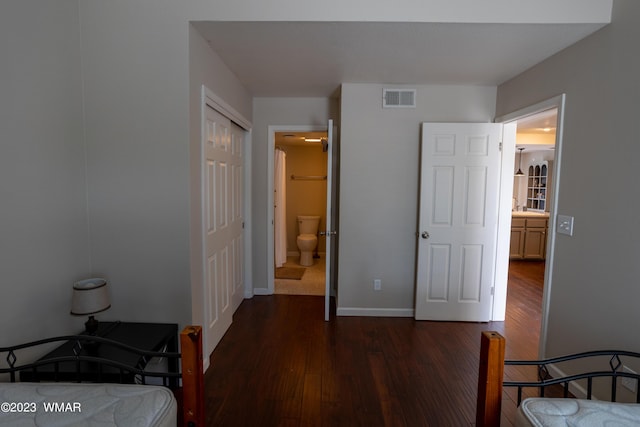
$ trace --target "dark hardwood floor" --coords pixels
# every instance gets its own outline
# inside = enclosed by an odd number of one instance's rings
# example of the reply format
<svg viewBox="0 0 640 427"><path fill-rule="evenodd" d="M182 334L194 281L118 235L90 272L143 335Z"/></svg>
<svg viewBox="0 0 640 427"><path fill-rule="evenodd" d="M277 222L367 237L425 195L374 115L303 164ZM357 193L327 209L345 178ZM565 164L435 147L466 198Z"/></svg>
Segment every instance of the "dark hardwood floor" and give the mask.
<svg viewBox="0 0 640 427"><path fill-rule="evenodd" d="M481 330L496 330L507 338L506 357L536 359L537 355L544 262L512 262L509 277L507 318L505 322L475 323L427 322L404 318L334 317L329 323L323 320L323 297L278 295L258 296L243 302L235 314L233 323L210 358L210 366L205 375L205 391L207 426L471 426L475 424L479 346ZM512 422L515 409L504 408L502 424L507 426Z"/></svg>

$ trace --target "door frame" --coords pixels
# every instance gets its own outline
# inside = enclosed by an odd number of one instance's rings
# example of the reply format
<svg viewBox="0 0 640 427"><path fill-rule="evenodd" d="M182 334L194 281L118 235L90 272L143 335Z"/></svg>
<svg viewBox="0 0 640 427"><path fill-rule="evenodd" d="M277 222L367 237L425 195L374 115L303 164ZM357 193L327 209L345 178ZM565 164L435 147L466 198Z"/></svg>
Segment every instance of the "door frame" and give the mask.
<svg viewBox="0 0 640 427"><path fill-rule="evenodd" d="M268 128L267 166L267 222L266 226L267 232L267 246L266 250L267 260L267 295L273 295L275 286L275 263L274 246L275 242L274 238L274 214L273 210L274 202L274 192L275 188L274 181L274 173L275 165L274 161L275 147L275 134L278 132L328 132L327 125L271 125Z"/></svg>
<svg viewBox="0 0 640 427"><path fill-rule="evenodd" d="M553 108L557 108L557 120L552 187L551 185L552 196L549 204L550 208L546 248L545 267L541 314L541 323L539 341L539 358L545 357L546 351L546 340L548 329L548 316L553 275L554 257L555 253L557 209L560 191L562 146L566 95L564 93L551 98L495 118L494 122L506 124L514 123L518 120ZM504 288L497 289L494 298L494 305L496 309L506 310L506 281ZM507 256L506 261L508 266L508 244L510 237L510 220L509 227L504 222L499 228L498 234L499 242L507 242ZM507 162L503 161L502 174L512 174L512 170L506 171ZM515 140L511 149L515 159ZM501 193L501 200L503 200L505 195ZM494 309L494 317L498 314ZM504 262L501 258L497 263Z"/></svg>

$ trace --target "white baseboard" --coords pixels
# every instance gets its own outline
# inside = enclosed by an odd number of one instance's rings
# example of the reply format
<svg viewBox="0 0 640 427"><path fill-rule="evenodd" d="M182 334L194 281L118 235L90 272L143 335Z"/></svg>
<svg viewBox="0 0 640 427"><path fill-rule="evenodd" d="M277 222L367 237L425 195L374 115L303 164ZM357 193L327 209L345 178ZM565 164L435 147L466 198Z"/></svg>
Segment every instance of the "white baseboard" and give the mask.
<svg viewBox="0 0 640 427"><path fill-rule="evenodd" d="M581 399L587 399L587 390L579 384L578 385L575 381L571 381L569 385L569 392L573 394L576 398ZM568 376L566 373L553 364L549 364L548 367L549 374L554 378L558 378ZM598 400L594 394L591 399Z"/></svg>
<svg viewBox="0 0 640 427"><path fill-rule="evenodd" d="M266 288L254 288L253 290L253 294L256 295L272 295L273 293L268 290L270 289Z"/></svg>
<svg viewBox="0 0 640 427"><path fill-rule="evenodd" d="M354 316L377 317L414 317L414 309L392 308L387 309L381 308L369 308L347 307L339 307L337 310L337 316Z"/></svg>

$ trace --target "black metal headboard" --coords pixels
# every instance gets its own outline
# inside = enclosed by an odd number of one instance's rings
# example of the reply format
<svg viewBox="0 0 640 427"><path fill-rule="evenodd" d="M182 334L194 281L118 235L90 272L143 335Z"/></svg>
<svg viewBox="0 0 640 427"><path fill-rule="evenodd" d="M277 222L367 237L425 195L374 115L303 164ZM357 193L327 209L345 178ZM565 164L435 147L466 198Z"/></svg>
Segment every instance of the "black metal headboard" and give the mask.
<svg viewBox="0 0 640 427"><path fill-rule="evenodd" d="M21 381L38 382L88 382L133 383L148 384L151 378L156 378L162 385L175 388L181 375L178 368L181 355L177 352L149 351L143 350L103 337L84 335L73 335L43 339L9 347L0 348L0 360L6 361L6 367L0 367L0 374L7 374L11 382ZM55 355L51 352L37 360L26 360L20 352L27 350L31 356L39 347L45 348L52 343L60 343L70 347L72 351L67 355ZM159 358L166 359L168 369L161 371L147 369L149 362ZM132 361L130 364L97 355L114 353L125 355L124 359Z"/></svg>
<svg viewBox="0 0 640 427"><path fill-rule="evenodd" d="M540 396L544 397L546 388L555 385L562 385L564 397L570 397L569 387L571 382L584 379L587 383L586 394L586 399L592 399L594 378L611 378L610 401L615 402L617 398L617 387L619 378L627 378L636 380L636 402L640 404L640 387L637 386L640 379L640 374L623 370L624 365L620 357L636 359L636 364L640 364L640 353L625 351L605 350L603 351L592 351L541 360L505 360L504 366L532 366L537 368L538 374L538 381L503 381L503 387L517 387L518 391L517 404L519 405L522 399L522 392L524 388L539 388ZM600 357L608 357L608 368L559 377L552 377L549 373L549 366L579 360L591 360Z"/></svg>

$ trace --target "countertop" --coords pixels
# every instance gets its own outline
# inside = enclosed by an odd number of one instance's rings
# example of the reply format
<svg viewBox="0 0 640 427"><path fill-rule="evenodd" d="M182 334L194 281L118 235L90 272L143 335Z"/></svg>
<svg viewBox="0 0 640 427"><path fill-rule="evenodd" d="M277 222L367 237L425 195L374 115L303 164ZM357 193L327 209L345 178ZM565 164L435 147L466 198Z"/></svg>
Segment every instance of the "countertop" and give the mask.
<svg viewBox="0 0 640 427"><path fill-rule="evenodd" d="M550 213L546 212L523 211L512 211L512 217L533 217L548 218Z"/></svg>

